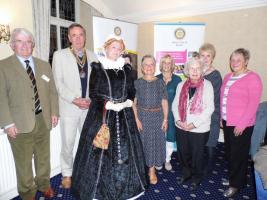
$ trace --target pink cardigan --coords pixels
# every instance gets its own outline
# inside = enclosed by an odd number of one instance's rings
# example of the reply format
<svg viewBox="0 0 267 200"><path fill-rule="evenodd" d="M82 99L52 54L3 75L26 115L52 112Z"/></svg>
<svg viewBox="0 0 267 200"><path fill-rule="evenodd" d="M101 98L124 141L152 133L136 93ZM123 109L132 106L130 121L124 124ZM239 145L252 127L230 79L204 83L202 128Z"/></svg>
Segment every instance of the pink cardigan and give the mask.
<svg viewBox="0 0 267 200"><path fill-rule="evenodd" d="M234 126L240 128L245 128L249 126L254 126L256 118L256 113L260 100L263 88L261 79L257 73L251 71L245 76L239 79L230 87L227 99L226 112L227 126ZM231 72L225 76L221 88L221 96L220 94L221 102L221 108L222 106L222 101L225 87L227 82L233 74Z"/></svg>

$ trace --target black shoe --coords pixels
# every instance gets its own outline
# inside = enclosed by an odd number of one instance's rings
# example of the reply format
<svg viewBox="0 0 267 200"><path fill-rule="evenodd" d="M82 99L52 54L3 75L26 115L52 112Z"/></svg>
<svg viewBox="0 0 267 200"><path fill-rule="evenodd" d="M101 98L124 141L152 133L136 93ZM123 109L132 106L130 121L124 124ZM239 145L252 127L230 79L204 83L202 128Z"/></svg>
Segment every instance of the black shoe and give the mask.
<svg viewBox="0 0 267 200"><path fill-rule="evenodd" d="M230 187L223 193L223 196L228 198L232 197L238 193L239 192L238 188Z"/></svg>
<svg viewBox="0 0 267 200"><path fill-rule="evenodd" d="M185 177L180 177L177 181L178 184L180 185L190 180L191 178L191 176L187 177L183 178Z"/></svg>
<svg viewBox="0 0 267 200"><path fill-rule="evenodd" d="M193 191L197 189L199 187L200 183L192 182L190 186L190 190Z"/></svg>

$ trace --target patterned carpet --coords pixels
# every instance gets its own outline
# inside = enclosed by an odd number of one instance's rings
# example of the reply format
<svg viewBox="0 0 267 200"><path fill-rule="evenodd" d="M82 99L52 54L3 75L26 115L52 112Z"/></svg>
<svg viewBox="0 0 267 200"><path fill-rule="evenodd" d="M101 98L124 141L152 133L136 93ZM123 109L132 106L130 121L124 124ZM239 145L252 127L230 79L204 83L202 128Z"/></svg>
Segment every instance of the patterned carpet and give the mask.
<svg viewBox="0 0 267 200"><path fill-rule="evenodd" d="M176 153L174 153L172 161L173 169L172 171L167 171L164 169L158 171L158 176L159 180L158 184L149 187L145 194L138 199L141 200L219 200L228 199L223 197L223 192L227 187L222 185L221 182L227 178L227 172L225 160L224 155L224 146L221 142L216 149L216 154L212 169L202 182L200 187L196 191L192 192L189 189L189 185L185 184L179 186L176 182L177 178L180 177L181 173L180 168L176 160ZM249 165L248 174L248 182L247 187L241 190L239 194L234 197L236 198L230 198L229 200L233 199L238 200L256 200L255 192L254 179L251 167ZM60 185L61 179L61 175L57 175L51 179L51 183L57 194L57 196L52 200L76 200L72 196L69 190L62 189ZM36 199L40 200L44 200L40 193L37 193ZM12 200L21 200L18 196Z"/></svg>

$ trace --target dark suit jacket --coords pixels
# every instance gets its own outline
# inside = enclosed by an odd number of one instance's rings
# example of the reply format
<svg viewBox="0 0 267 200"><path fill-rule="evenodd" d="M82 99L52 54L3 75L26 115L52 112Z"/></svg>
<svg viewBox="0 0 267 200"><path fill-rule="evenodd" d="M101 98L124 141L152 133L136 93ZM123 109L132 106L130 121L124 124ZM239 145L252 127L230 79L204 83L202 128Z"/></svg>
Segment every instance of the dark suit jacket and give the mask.
<svg viewBox="0 0 267 200"><path fill-rule="evenodd" d="M0 128L10 124L15 123L19 133L27 133L32 131L35 125L35 104L34 93L32 83L26 71L16 56L17 55L13 55L0 61ZM54 115L58 116L58 97L50 65L48 63L41 60L37 58L33 57L33 59L35 66L35 77L37 85L38 92L45 122L48 129L51 129L51 115Z"/></svg>

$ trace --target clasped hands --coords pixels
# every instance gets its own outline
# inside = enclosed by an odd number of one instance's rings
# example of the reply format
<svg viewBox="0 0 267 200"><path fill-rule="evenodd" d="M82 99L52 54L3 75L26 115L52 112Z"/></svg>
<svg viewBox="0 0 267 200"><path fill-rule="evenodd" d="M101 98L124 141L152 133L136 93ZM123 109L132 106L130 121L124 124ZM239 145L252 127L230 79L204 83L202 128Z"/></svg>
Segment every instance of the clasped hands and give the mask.
<svg viewBox="0 0 267 200"><path fill-rule="evenodd" d="M133 101L129 99L128 99L124 102L120 103L116 103L116 104L110 101L107 101L106 105L105 106L106 110L112 110L118 112L127 107L132 107L133 103Z"/></svg>
<svg viewBox="0 0 267 200"><path fill-rule="evenodd" d="M186 124L188 123L184 122L183 122L179 120L177 122L176 120L176 125L180 128L186 131L189 131L195 128L196 128L193 123Z"/></svg>
<svg viewBox="0 0 267 200"><path fill-rule="evenodd" d="M74 104L80 108L80 109L84 110L88 109L91 102L90 99L80 98L82 97L78 97L76 98L71 102Z"/></svg>

